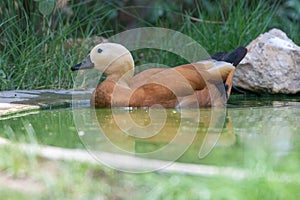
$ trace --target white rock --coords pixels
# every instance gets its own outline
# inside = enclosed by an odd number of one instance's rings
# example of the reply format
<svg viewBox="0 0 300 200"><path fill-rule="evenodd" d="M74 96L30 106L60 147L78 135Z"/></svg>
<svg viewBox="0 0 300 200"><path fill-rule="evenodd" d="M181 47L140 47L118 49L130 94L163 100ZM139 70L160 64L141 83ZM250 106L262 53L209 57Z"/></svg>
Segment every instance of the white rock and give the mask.
<svg viewBox="0 0 300 200"><path fill-rule="evenodd" d="M277 29L273 29L268 32L261 35L253 41L247 46L248 52L246 56L237 68L233 80L233 84L238 87L248 90L256 92L282 93L287 94L294 94L300 91L300 47L293 43L293 41L289 39L285 33Z"/></svg>

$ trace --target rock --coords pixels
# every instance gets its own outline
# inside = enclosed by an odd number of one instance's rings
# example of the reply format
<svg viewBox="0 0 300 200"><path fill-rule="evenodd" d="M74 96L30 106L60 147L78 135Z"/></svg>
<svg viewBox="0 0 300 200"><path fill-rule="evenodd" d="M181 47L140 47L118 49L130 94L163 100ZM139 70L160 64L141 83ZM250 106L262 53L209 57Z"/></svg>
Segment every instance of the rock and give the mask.
<svg viewBox="0 0 300 200"><path fill-rule="evenodd" d="M274 94L278 93L289 94L294 94L300 92L300 47L293 43L293 41L289 39L285 33L277 29L273 29L268 32L261 35L253 41L247 46L248 53L237 68L233 80L233 84L237 87L247 90L257 92L266 92Z"/></svg>

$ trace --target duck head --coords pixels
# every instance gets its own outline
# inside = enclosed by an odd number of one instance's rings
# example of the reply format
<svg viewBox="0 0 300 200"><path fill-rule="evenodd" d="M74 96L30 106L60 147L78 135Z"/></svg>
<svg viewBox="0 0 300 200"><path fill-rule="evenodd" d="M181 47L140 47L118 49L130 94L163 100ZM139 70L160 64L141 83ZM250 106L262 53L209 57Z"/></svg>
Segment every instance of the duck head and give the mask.
<svg viewBox="0 0 300 200"><path fill-rule="evenodd" d="M131 54L128 49L123 46L119 44L113 43L102 43L95 46L90 52L86 59L82 62L76 65L71 68L72 71L84 69L89 69L93 68L98 70L106 74L109 79L114 79L118 80L121 78L132 78L134 71L134 61Z"/></svg>

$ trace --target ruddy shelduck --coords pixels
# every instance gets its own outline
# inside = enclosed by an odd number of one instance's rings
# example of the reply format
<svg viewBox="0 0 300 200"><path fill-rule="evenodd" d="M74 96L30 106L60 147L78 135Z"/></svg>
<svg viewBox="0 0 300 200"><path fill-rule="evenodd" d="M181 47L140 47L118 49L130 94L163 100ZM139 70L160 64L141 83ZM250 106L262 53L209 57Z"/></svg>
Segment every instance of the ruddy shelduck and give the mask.
<svg viewBox="0 0 300 200"><path fill-rule="evenodd" d="M84 61L72 67L71 71L85 69L94 68L102 72L106 75L106 79L96 87L91 98L91 105L98 108L109 107L144 107L187 108L196 107L223 106L225 105L230 95L232 86L232 79L234 74L235 68L247 53L247 49L243 47L238 47L231 53L218 53L213 55L208 59L193 63L170 68L151 68L134 75L134 61L130 51L120 44L114 43L101 43L94 47Z"/></svg>

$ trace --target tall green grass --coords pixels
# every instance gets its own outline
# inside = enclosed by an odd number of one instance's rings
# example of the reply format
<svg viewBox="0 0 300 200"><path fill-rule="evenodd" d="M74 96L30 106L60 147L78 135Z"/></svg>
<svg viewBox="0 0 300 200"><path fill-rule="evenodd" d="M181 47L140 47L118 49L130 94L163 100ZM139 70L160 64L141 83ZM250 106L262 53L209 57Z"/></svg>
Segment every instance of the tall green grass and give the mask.
<svg viewBox="0 0 300 200"><path fill-rule="evenodd" d="M1 51L0 56L0 90L23 89L63 88L68 88L72 87L72 77L70 71L70 66L81 59L80 55L89 51L86 45L79 46L72 42L68 42L70 38L84 38L99 34L101 35L105 30L105 16L107 6L99 4L98 6L88 7L84 6L81 2L72 4L70 8L74 14L67 15L60 9L56 7L50 15L45 16L40 11L38 5L35 5L29 13L27 13L21 0L7 1L1 6L0 41L0 47Z"/></svg>
<svg viewBox="0 0 300 200"><path fill-rule="evenodd" d="M222 4L218 4L218 10L212 18L206 11L198 7L196 11L203 20L196 23L188 19L188 15L186 18L187 19L183 25L182 30L195 39L211 53L214 53L220 51L229 51L240 45L246 46L247 45L260 34L266 31L270 28L272 20L276 12L277 5L270 6L263 1L258 1L258 4L250 4L246 1L227 1L230 3L224 8Z"/></svg>
<svg viewBox="0 0 300 200"><path fill-rule="evenodd" d="M118 0L110 1L106 0L100 1L79 1L73 0L69 1L68 10L55 7L49 15L44 15L39 11L38 1L29 0L30 4L26 6L22 0L1 2L0 23L0 90L25 89L64 88L73 88L73 75L70 70L70 66L80 61L89 50L91 46L83 39L83 43L67 42L71 39L75 40L79 38L89 38L96 35L108 37L128 28L119 22L118 13L127 12L125 7ZM233 0L211 1L199 0L190 9L186 10L164 8L165 15L149 19L133 15L139 22L139 26L157 26L174 29L188 35L199 42L210 53L230 50L239 45L246 45L261 33L272 27L278 7L276 3L271 4L261 0L257 0L252 3L239 0ZM182 59L174 59L174 55L161 56L162 52L151 51L147 56L140 58L135 54L135 58L139 63L158 62L171 66L182 63ZM150 10L154 11L162 7L151 7Z"/></svg>

